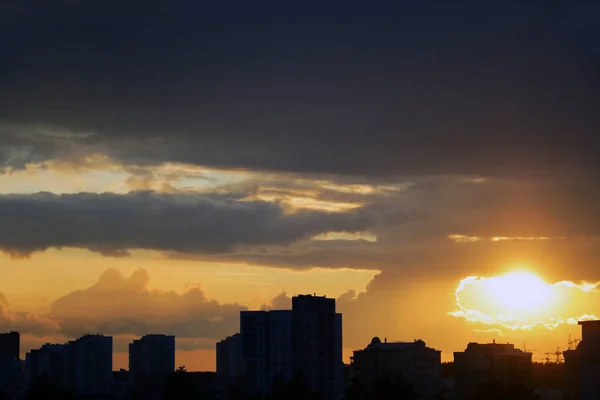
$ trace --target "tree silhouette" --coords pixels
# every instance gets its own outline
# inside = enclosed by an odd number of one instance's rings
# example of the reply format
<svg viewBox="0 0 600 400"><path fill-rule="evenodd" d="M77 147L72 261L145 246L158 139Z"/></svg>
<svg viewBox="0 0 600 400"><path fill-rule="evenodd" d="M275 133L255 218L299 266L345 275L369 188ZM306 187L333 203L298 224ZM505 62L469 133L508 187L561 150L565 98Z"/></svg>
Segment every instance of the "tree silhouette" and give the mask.
<svg viewBox="0 0 600 400"><path fill-rule="evenodd" d="M399 376L387 375L377 379L372 382L365 382L356 378L352 380L351 384L347 389L345 395L345 400L413 400L417 399L417 394L412 384L406 381Z"/></svg>
<svg viewBox="0 0 600 400"><path fill-rule="evenodd" d="M273 383L270 394L266 396L266 400L321 400L322 396L316 393L312 392L302 379L300 376L294 376L291 380L287 381L282 378L276 378Z"/></svg>
<svg viewBox="0 0 600 400"><path fill-rule="evenodd" d="M35 381L28 392L26 398L28 400L71 400L77 397L71 392L61 388L52 381L47 375L43 375L35 380Z"/></svg>
<svg viewBox="0 0 600 400"><path fill-rule="evenodd" d="M163 400L197 400L201 399L201 394L198 387L194 382L193 375L186 370L185 366L181 366L167 379L163 394Z"/></svg>
<svg viewBox="0 0 600 400"><path fill-rule="evenodd" d="M479 388L477 392L470 400L503 400L507 399L516 400L538 400L538 396L534 393L533 389L517 384L509 385L494 381L483 385Z"/></svg>

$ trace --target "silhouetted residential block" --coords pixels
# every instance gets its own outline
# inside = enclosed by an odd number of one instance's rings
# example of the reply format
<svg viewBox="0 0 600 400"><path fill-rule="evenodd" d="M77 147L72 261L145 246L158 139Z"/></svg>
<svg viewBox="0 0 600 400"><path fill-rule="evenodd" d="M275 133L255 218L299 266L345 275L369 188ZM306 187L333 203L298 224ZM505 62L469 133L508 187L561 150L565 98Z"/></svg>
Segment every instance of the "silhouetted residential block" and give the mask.
<svg viewBox="0 0 600 400"><path fill-rule="evenodd" d="M216 348L217 359L216 360L216 372L218 378L237 378L245 375L245 371L242 354L242 336L239 332L217 343Z"/></svg>
<svg viewBox="0 0 600 400"><path fill-rule="evenodd" d="M142 375L150 376L161 375L166 375L175 371L175 336L153 334L155 335L147 335L138 340L134 340L129 346L129 368L133 380Z"/></svg>
<svg viewBox="0 0 600 400"><path fill-rule="evenodd" d="M246 373L242 350L242 336L239 332L217 343L216 348L216 380L219 390L219 399L226 400L236 397L234 392L243 390L245 381Z"/></svg>
<svg viewBox="0 0 600 400"><path fill-rule="evenodd" d="M16 360L20 359L20 336L19 332L0 333L0 360Z"/></svg>
<svg viewBox="0 0 600 400"><path fill-rule="evenodd" d="M455 392L458 399L466 399L474 395L484 385L492 382L507 386L523 386L529 389L532 385L532 354L515 348L513 344L502 344L493 342L487 344L469 343L465 352L454 352Z"/></svg>
<svg viewBox="0 0 600 400"><path fill-rule="evenodd" d="M112 337L97 335L86 335L74 341L68 342L69 383L70 388L78 395L86 395L93 396L110 394L112 381L112 357L113 341Z"/></svg>
<svg viewBox="0 0 600 400"><path fill-rule="evenodd" d="M302 376L309 388L314 392L323 395L324 400L338 400L343 398L343 366L342 343L342 315L336 312L336 306L335 299L331 299L324 296L300 295L292 298L293 337L293 373Z"/></svg>
<svg viewBox="0 0 600 400"><path fill-rule="evenodd" d="M413 385L420 398L427 399L437 394L442 390L441 373L441 351L427 347L424 341L418 340L411 342L382 342L376 336L365 349L354 351L351 364L353 377L358 380L367 384L371 384L380 379L388 377L400 377Z"/></svg>
<svg viewBox="0 0 600 400"><path fill-rule="evenodd" d="M240 324L241 330L240 335L241 343L243 365L246 375L246 385L250 391L254 390L262 396L268 393L275 378L291 379L292 373L292 310L274 310L272 311L244 311L240 313Z"/></svg>
<svg viewBox="0 0 600 400"><path fill-rule="evenodd" d="M26 385L27 389L31 388L34 383L39 379L43 377L58 388L65 389L69 387L69 375L68 344L44 344L41 348L33 350L26 354Z"/></svg>
<svg viewBox="0 0 600 400"><path fill-rule="evenodd" d="M575 397L573 398L584 400L600 398L600 320L595 320L591 321L578 321L582 328L582 339L575 350L568 350L563 353L565 360L565 365L569 390Z"/></svg>
<svg viewBox="0 0 600 400"><path fill-rule="evenodd" d="M342 316L335 310L335 299L308 295L301 295L292 298L292 310L244 311L240 312L240 334L231 337L217 344L217 373L220 382L239 375L243 370L244 380L238 380L246 394L251 393L262 395L269 393L274 382L290 381L294 376L305 383L311 391L322 395L324 400L339 400L343 397ZM241 366L239 365L240 353L241 348Z"/></svg>
<svg viewBox="0 0 600 400"><path fill-rule="evenodd" d="M25 371L24 364L21 360L12 358L14 359L8 359L0 360L0 397L3 400L18 400L22 399L25 392Z"/></svg>

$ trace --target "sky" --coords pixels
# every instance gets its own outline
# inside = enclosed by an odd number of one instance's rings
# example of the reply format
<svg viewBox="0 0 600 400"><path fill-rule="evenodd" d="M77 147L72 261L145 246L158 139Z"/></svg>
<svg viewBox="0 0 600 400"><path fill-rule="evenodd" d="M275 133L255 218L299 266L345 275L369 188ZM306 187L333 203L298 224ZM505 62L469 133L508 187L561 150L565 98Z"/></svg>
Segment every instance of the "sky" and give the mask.
<svg viewBox="0 0 600 400"><path fill-rule="evenodd" d="M215 342L239 330L239 310L289 308L293 294L312 293L335 298L344 319L344 356L367 345L375 335L393 341L424 340L448 361L469 342L507 341L534 352L534 360L580 336L577 320L600 317L600 193L598 186L600 139L600 4L593 0L412 1L394 2L241 2L146 1L142 6L113 1L23 0L0 2L0 45L0 331L22 331L22 353L48 342L62 342L87 332L114 335L114 368L127 367L127 343L143 334L164 333L177 335L177 364L194 371L215 369Z"/></svg>

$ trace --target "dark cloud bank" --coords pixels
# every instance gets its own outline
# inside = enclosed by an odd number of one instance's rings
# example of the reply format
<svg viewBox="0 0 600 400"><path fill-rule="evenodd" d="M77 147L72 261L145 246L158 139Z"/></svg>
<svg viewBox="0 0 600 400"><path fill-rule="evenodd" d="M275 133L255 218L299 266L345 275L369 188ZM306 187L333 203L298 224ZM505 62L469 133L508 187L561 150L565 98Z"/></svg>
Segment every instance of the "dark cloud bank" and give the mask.
<svg viewBox="0 0 600 400"><path fill-rule="evenodd" d="M592 0L462 2L450 5L434 0L365 5L357 2L319 4L309 1L296 6L272 3L211 5L179 0L167 3L150 1L140 8L110 2L80 4L63 0L46 3L32 0L1 5L0 36L11 38L0 45L4 61L0 69L0 117L3 139L0 155L3 164L21 168L24 163L99 151L127 164L151 164L164 161L180 161L206 165L287 171L368 175L451 173L484 174L551 171L566 167L597 167L600 81L599 4ZM93 134L64 139L66 133Z"/></svg>
<svg viewBox="0 0 600 400"><path fill-rule="evenodd" d="M242 200L239 194L161 194L149 192L135 192L125 195L109 194L90 194L58 195L47 193L31 195L10 195L0 196L0 249L17 256L23 255L53 247L80 247L114 256L127 255L127 249L148 249L186 253L203 253L207 254L232 251L238 246L286 245L325 232L354 232L363 231L374 224L374 216L363 210L341 213L314 211L301 211L291 214L286 213L282 206L271 202Z"/></svg>

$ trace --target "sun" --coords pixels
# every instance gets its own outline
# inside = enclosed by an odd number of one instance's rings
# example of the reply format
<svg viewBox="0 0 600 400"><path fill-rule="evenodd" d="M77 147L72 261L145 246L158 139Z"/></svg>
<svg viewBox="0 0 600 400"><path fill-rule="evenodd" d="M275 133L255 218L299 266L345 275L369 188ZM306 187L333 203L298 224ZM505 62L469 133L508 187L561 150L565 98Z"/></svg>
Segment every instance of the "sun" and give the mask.
<svg viewBox="0 0 600 400"><path fill-rule="evenodd" d="M525 271L516 271L499 276L487 279L485 286L485 299L489 302L493 302L499 312L506 316L519 319L533 316L537 314L541 314L550 307L555 297L554 288L540 277L533 273Z"/></svg>
<svg viewBox="0 0 600 400"><path fill-rule="evenodd" d="M590 295L600 296L600 282L593 284L582 282L561 281L549 283L537 274L525 269L519 269L497 276L484 277L478 276L471 276L461 279L455 291L455 296L457 309L449 314L456 317L464 318L470 322L492 325L499 325L509 329L520 329L529 330L541 325L548 329L553 329L562 324L574 324L578 321L599 318L590 311Z"/></svg>

